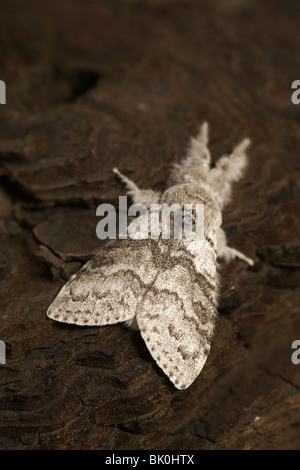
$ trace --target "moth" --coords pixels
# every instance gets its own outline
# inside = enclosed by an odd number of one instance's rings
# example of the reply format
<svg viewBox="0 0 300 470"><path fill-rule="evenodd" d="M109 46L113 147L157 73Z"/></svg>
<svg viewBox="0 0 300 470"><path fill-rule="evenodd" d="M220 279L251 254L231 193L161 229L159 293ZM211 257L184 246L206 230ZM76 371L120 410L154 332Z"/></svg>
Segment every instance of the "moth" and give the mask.
<svg viewBox="0 0 300 470"><path fill-rule="evenodd" d="M191 204L193 208L198 203L204 204L204 236L201 244L182 239L125 239L112 240L67 281L49 307L46 315L54 320L77 325L106 325L123 322L129 327L138 329L153 359L178 389L185 389L190 386L201 372L209 353L217 315L219 282L218 269L221 260L229 261L238 258L252 266L255 262L238 250L228 246L225 233L221 226L223 208L230 199L232 184L240 180L247 165L246 151L251 141L246 138L227 155L222 156L213 166L208 146L208 124L204 122L196 136L191 138L186 155L179 164L173 165L165 192L142 189L116 169L113 170L125 185L134 203L144 204L147 208L154 204Z"/></svg>

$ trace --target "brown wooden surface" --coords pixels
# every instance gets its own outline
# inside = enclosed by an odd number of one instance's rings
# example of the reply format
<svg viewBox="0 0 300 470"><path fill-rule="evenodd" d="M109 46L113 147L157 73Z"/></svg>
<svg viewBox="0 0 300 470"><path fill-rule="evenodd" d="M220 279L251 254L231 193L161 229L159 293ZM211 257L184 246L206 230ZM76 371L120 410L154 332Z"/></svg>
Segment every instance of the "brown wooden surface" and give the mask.
<svg viewBox="0 0 300 470"><path fill-rule="evenodd" d="M299 2L230 0L219 1L151 2L49 1L27 0L22 3L12 0L1 7L0 48L0 78L7 84L7 104L0 107L0 338L7 344L7 364L0 366L0 449L300 449L300 367L291 363L291 342L300 338L299 297L300 238L300 163L300 108L291 103L291 82L300 78ZM58 324L46 318L46 309L60 287L101 245L95 234L97 205L104 201L116 204L124 190L110 170L116 165L142 187L163 188L171 165L182 156L190 136L204 119L211 124L211 148L215 159L246 135L252 139L249 170L244 180L235 187L233 200L224 213L224 223L231 245L256 258L256 266L252 269L237 261L223 268L219 319L209 360L196 382L186 391L177 391L154 363L138 333L118 325L99 328L78 327Z"/></svg>

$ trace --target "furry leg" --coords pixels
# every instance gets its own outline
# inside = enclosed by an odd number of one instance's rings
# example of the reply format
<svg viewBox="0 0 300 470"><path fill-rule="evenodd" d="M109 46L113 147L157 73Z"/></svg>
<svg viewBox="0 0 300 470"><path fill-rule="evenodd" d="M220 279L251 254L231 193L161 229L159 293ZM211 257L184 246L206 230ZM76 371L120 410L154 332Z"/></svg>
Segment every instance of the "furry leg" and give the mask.
<svg viewBox="0 0 300 470"><path fill-rule="evenodd" d="M144 204L148 209L152 203L153 204L159 203L161 195L161 193L150 189L139 189L136 184L124 175L116 168L112 170L126 186L127 190L127 194L132 197L133 202L136 204Z"/></svg>
<svg viewBox="0 0 300 470"><path fill-rule="evenodd" d="M170 176L169 186L176 184L192 182L197 184L202 179L206 179L208 173L210 169L211 156L207 147L208 141L208 125L205 121L200 128L199 132L195 138L191 138L189 147L187 152L187 156L178 164L174 165L173 169Z"/></svg>
<svg viewBox="0 0 300 470"><path fill-rule="evenodd" d="M240 144L236 146L231 154L222 156L217 162L215 167L210 170L208 177L208 181L214 191L221 209L229 201L232 183L240 180L247 165L247 160L246 151L250 143L250 139L244 139Z"/></svg>
<svg viewBox="0 0 300 470"><path fill-rule="evenodd" d="M226 235L223 229L221 228L220 228L217 233L217 256L224 259L227 263L228 262L233 259L237 258L244 261L250 265L250 266L254 266L254 261L236 249L232 248L227 245Z"/></svg>

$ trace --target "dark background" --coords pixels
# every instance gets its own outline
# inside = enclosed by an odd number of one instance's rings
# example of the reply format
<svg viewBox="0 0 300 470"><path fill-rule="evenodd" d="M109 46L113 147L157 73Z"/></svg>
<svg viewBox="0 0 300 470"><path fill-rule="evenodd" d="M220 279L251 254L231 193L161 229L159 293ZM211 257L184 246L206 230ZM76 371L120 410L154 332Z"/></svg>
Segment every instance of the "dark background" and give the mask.
<svg viewBox="0 0 300 470"><path fill-rule="evenodd" d="M65 1L12 0L1 4L0 35L0 79L7 83L7 104L0 106L0 337L7 345L7 364L0 366L0 448L5 449L300 449L300 367L291 363L292 342L300 338L299 297L300 240L299 194L300 188L300 108L291 103L291 83L300 78L300 1L255 1L239 0L209 1ZM155 364L138 333L118 325L99 328L87 328L58 324L46 318L46 309L63 283L102 245L96 237L96 206L102 202L116 203L125 190L110 170L116 165L143 188L163 189L171 166L184 154L189 138L206 119L211 127L211 148L214 160L244 137L250 137L249 168L243 181L235 187L232 203L225 209L224 224L230 244L257 260L252 270L239 260L222 267L220 314L210 356L197 381L185 391L177 391Z"/></svg>

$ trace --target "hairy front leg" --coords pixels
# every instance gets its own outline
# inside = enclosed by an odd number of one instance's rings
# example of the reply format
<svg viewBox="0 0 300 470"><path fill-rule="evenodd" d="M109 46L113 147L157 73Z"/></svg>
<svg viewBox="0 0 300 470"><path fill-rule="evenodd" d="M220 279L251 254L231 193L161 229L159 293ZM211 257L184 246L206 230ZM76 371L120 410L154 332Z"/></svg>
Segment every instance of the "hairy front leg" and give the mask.
<svg viewBox="0 0 300 470"><path fill-rule="evenodd" d="M238 250L234 248L228 246L227 243L226 235L223 229L221 228L220 228L217 233L217 257L222 258L227 262L237 258L244 261L251 266L255 265L254 264L254 260L248 257Z"/></svg>
<svg viewBox="0 0 300 470"><path fill-rule="evenodd" d="M216 163L215 168L211 169L208 175L208 182L213 190L220 207L222 209L230 199L232 184L240 180L247 165L247 158L246 151L250 144L250 139L244 139L241 143L236 146L231 154L222 156Z"/></svg>
<svg viewBox="0 0 300 470"><path fill-rule="evenodd" d="M161 194L160 192L149 189L141 189L131 180L124 175L115 167L112 171L116 174L125 185L127 189L127 193L132 199L135 204L144 204L148 208L150 208L151 204L156 204L160 202Z"/></svg>
<svg viewBox="0 0 300 470"><path fill-rule="evenodd" d="M192 137L187 151L186 157L182 159L179 164L175 164L171 172L170 178L168 186L184 183L198 183L203 179L205 180L210 168L211 156L207 146L208 142L208 126L207 122L204 122L201 127L196 137Z"/></svg>

